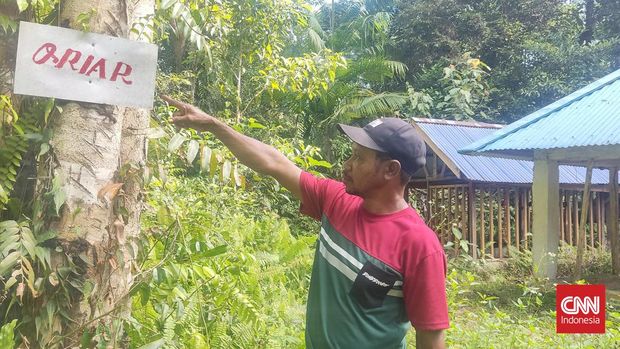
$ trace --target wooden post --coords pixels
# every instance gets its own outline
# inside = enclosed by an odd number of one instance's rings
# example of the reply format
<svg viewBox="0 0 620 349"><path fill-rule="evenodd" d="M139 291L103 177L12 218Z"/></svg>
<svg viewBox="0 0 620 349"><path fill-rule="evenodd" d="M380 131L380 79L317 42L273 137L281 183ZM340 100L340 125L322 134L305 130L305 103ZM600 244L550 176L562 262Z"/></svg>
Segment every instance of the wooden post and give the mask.
<svg viewBox="0 0 620 349"><path fill-rule="evenodd" d="M603 228L604 222L602 214L602 205L601 192L597 193L597 221L598 245L599 249L602 249L604 245L603 244Z"/></svg>
<svg viewBox="0 0 620 349"><path fill-rule="evenodd" d="M576 264L575 275L576 279L580 279L582 274L583 268L583 256L585 248L586 242L586 225L587 215L590 210L590 188L591 184L592 174L593 161L589 160L588 164L583 194L582 196L581 215L580 223L578 231L577 252L577 259Z"/></svg>
<svg viewBox="0 0 620 349"><path fill-rule="evenodd" d="M574 192L573 197L573 214L574 214L573 218L573 222L574 228L573 226L574 234L574 241L575 247L578 243L578 238L580 222L579 221L579 194L576 192Z"/></svg>
<svg viewBox="0 0 620 349"><path fill-rule="evenodd" d="M511 216L510 195L509 188L505 188L504 191L504 198L503 202L505 211L505 218L506 228L507 244L506 255L510 257L511 237Z"/></svg>
<svg viewBox="0 0 620 349"><path fill-rule="evenodd" d="M565 197L568 202L568 207L566 207L566 221L568 225L568 244L572 246L573 244L573 195L569 194Z"/></svg>
<svg viewBox="0 0 620 349"><path fill-rule="evenodd" d="M565 192L566 191L562 190L560 192L560 223L561 241L567 242L566 241L565 230L565 211L566 211L564 206Z"/></svg>
<svg viewBox="0 0 620 349"><path fill-rule="evenodd" d="M498 219L498 248L499 258L503 258L503 229L504 231L503 215L502 208L503 210L502 197L503 197L500 193L498 201L498 208L497 206L498 211L497 215ZM500 190L499 188L498 193L499 195L501 188Z"/></svg>
<svg viewBox="0 0 620 349"><path fill-rule="evenodd" d="M438 212L439 216L438 223L437 225L441 235L441 241L442 245L445 245L446 241L445 240L445 236L444 229L445 221L446 209L441 209L441 207L445 205L444 198L444 193L445 189L443 187L439 187L438 189L439 193L438 200L439 201L438 208L440 211Z"/></svg>
<svg viewBox="0 0 620 349"><path fill-rule="evenodd" d="M530 225L531 221L530 216L530 205L529 207L530 189L526 189L524 197L525 201L525 210L523 215L524 215L525 222L524 229L524 240L525 250L528 250L528 235L531 230L530 229Z"/></svg>
<svg viewBox="0 0 620 349"><path fill-rule="evenodd" d="M467 218L467 187L463 186L464 187L461 187L462 194L461 215L461 226L463 230L463 236L469 243L471 240L470 234L469 230L469 227L467 223L468 219Z"/></svg>
<svg viewBox="0 0 620 349"><path fill-rule="evenodd" d="M559 216L559 171L557 162L546 159L546 156L535 151L535 155L533 189L533 217L534 223L532 229L533 234L532 251L535 274L542 277L546 277L551 280L555 280L557 269L557 256L559 240L559 229L557 216Z"/></svg>
<svg viewBox="0 0 620 349"><path fill-rule="evenodd" d="M468 185L468 209L467 207L468 215L468 229L470 233L471 238L470 243L471 241L472 257L477 260L477 250L476 252L477 244L477 240L476 217L476 206L475 202L476 198L475 193L475 189L471 181Z"/></svg>
<svg viewBox="0 0 620 349"><path fill-rule="evenodd" d="M588 219L589 224L588 224L590 240L590 246L593 250L594 248L594 215L593 211L594 211L593 207L594 207L592 195L590 195L589 204L589 221Z"/></svg>
<svg viewBox="0 0 620 349"><path fill-rule="evenodd" d="M486 245L485 241L486 236L485 225L486 225L485 218L485 211L486 193L487 193L486 189L482 189L480 192L480 239L481 243L480 245L481 253L481 257L484 258L486 257Z"/></svg>
<svg viewBox="0 0 620 349"><path fill-rule="evenodd" d="M494 245L494 215L495 197L495 193L493 193L490 197L490 210L489 214L490 232L490 248L491 258L495 258Z"/></svg>
<svg viewBox="0 0 620 349"><path fill-rule="evenodd" d="M453 188L449 187L447 190L447 196L448 198L446 207L447 211L447 217L446 221L447 233L448 241L453 241L452 227L453 219L452 211L453 209L453 192L454 194Z"/></svg>
<svg viewBox="0 0 620 349"><path fill-rule="evenodd" d="M613 274L616 275L620 275L620 242L618 220L618 167L609 168L610 173L609 178L610 204L608 232L611 243L612 266Z"/></svg>
<svg viewBox="0 0 620 349"><path fill-rule="evenodd" d="M521 217L520 213L521 207L521 189L517 187L515 195L515 205L514 203L515 209L515 239L517 251L520 251L520 231L521 221L520 217Z"/></svg>
<svg viewBox="0 0 620 349"><path fill-rule="evenodd" d="M605 207L605 203L603 200L602 205L602 221L605 222L605 223L603 227L603 238L602 240L603 248L607 248L607 241L609 234L609 224L608 226L606 215L607 217L607 208Z"/></svg>

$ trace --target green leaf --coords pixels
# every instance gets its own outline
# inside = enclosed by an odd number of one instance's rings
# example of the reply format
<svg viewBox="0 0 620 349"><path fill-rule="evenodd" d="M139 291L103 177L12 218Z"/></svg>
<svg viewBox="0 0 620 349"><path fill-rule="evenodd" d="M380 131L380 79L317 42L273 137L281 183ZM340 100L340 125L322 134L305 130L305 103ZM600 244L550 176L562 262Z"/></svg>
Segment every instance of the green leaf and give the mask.
<svg viewBox="0 0 620 349"><path fill-rule="evenodd" d="M28 8L29 4L27 0L16 0L17 5L20 13L24 11Z"/></svg>
<svg viewBox="0 0 620 349"><path fill-rule="evenodd" d="M227 183L230 181L230 177L232 168L232 163L228 160L226 160L223 165L222 170L222 182L226 184Z"/></svg>
<svg viewBox="0 0 620 349"><path fill-rule="evenodd" d="M11 269L15 266L16 262L21 256L21 255L18 251L14 251L10 253L0 262L0 275L4 275L7 271Z"/></svg>
<svg viewBox="0 0 620 349"><path fill-rule="evenodd" d="M201 159L200 163L201 171L209 172L210 170L210 166L209 166L212 154L212 150L207 146L205 145L202 150L201 155Z"/></svg>
<svg viewBox="0 0 620 349"><path fill-rule="evenodd" d="M168 146L168 151L172 153L176 151L182 144L185 140L185 136L179 133L176 133L172 138Z"/></svg>
<svg viewBox="0 0 620 349"><path fill-rule="evenodd" d="M165 342L165 338L161 338L159 339L144 345L138 348L139 349L157 349L161 347L162 347Z"/></svg>
<svg viewBox="0 0 620 349"><path fill-rule="evenodd" d="M221 245L209 250L208 250L205 252L204 252L203 256L208 257L212 257L221 254L225 253L228 249L228 246L226 245Z"/></svg>
<svg viewBox="0 0 620 349"><path fill-rule="evenodd" d="M189 141L187 150L186 159L190 165L191 164L192 164L198 153L199 147L199 143L195 140L191 140Z"/></svg>
<svg viewBox="0 0 620 349"><path fill-rule="evenodd" d="M66 196L65 191L60 188L54 192L54 196L53 200L55 205L55 211L58 216L60 209L65 202L66 198Z"/></svg>

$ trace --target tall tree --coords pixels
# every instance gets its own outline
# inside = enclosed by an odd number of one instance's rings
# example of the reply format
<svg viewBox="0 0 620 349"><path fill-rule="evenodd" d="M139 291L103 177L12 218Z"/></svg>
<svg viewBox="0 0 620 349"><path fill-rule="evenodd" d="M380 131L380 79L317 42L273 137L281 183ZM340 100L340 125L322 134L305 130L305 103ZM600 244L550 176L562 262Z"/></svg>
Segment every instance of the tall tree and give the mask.
<svg viewBox="0 0 620 349"><path fill-rule="evenodd" d="M58 108L50 118L51 137L49 141L51 160L39 167L38 200L51 193L57 216L46 216L42 210L35 210L45 221L45 226L56 233L55 249L51 256L50 266L41 282L27 281L32 290L31 297L24 298L24 281L18 286L16 294L20 300L30 302L34 318L23 322L33 327L25 326L21 333L25 345L49 348L78 346L80 342L87 346L119 343L122 338L122 317L129 309L129 294L136 271L133 261L136 256L141 206L141 181L147 149L145 136L150 114L145 110L77 102L57 101ZM58 24L71 28L127 38L134 23L145 21L154 10L154 0L129 1L125 0L103 1L66 0L55 14ZM9 222L3 226L5 232L20 231ZM26 250L33 256L42 252L32 246ZM40 240L36 234L43 230L35 228L34 239ZM30 236L23 226L21 236ZM25 274L32 275L30 265ZM22 259L22 266L30 263Z"/></svg>

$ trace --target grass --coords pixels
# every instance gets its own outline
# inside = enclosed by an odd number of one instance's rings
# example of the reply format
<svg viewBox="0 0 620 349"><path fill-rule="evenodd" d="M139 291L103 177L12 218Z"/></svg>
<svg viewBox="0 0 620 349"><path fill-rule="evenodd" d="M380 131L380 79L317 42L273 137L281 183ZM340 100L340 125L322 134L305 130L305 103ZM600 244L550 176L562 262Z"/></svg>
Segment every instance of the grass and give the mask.
<svg viewBox="0 0 620 349"><path fill-rule="evenodd" d="M475 261L468 258L459 258L450 261L447 285L451 326L447 333L447 344L449 348L593 348L620 348L620 299L613 290L609 290L607 302L606 334L557 334L555 327L555 284L536 277L531 272L531 255L527 253L516 253L514 258L504 261ZM593 251L586 258L586 271L583 277L587 280L601 280L600 275L606 275L609 270L605 261L609 252ZM559 283L575 283L567 273L573 269L572 248L564 247L558 256ZM415 347L415 334L411 333L409 337L410 347ZM603 276L603 280L616 282L617 278ZM578 283L583 283L588 281L582 280Z"/></svg>

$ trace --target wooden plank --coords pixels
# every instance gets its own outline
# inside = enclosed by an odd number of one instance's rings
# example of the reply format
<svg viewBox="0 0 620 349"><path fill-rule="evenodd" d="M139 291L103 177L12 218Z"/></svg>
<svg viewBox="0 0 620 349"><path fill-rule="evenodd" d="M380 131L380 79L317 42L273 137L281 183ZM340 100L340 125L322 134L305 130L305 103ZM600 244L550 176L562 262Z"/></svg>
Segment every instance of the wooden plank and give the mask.
<svg viewBox="0 0 620 349"><path fill-rule="evenodd" d="M484 258L486 257L486 246L485 242L486 240L486 233L485 228L486 224L485 219L485 212L486 210L485 205L487 201L487 190L480 190L480 243L481 257Z"/></svg>
<svg viewBox="0 0 620 349"><path fill-rule="evenodd" d="M602 240L603 248L606 249L607 247L607 240L609 231L608 229L608 225L606 220L607 212L607 207L605 207L606 205L604 200L602 203L602 214L601 218L605 224L603 228L603 236Z"/></svg>
<svg viewBox="0 0 620 349"><path fill-rule="evenodd" d="M520 217L521 217L520 213L521 207L521 190L517 187L515 194L515 201L514 205L515 209L515 239L516 247L517 251L520 251L520 231L521 221Z"/></svg>
<svg viewBox="0 0 620 349"><path fill-rule="evenodd" d="M471 237L471 254L474 259L478 259L476 248L478 239L477 241L476 212L476 196L475 189L471 181L468 186L468 224Z"/></svg>
<svg viewBox="0 0 620 349"><path fill-rule="evenodd" d="M453 219L452 208L453 210L453 199L454 189L452 188L448 188L446 194L447 192L447 201L445 206L447 211L446 225L447 240L449 241L453 241L452 227Z"/></svg>
<svg viewBox="0 0 620 349"><path fill-rule="evenodd" d="M574 213L573 220L574 242L574 246L576 246L578 241L578 231L580 222L579 219L579 211L580 213L579 206L579 196L577 192L576 191L573 195L573 215Z"/></svg>
<svg viewBox="0 0 620 349"><path fill-rule="evenodd" d="M490 239L489 237L490 245L490 252L491 258L495 258L494 245L494 216L495 196L495 192L494 191L492 195L490 192L490 206L489 213L490 235Z"/></svg>
<svg viewBox="0 0 620 349"><path fill-rule="evenodd" d="M568 234L568 244L572 246L573 245L572 241L573 227L572 223L573 211L573 197L571 194L567 194L568 206L567 214Z"/></svg>
<svg viewBox="0 0 620 349"><path fill-rule="evenodd" d="M439 188L439 193L438 191L439 196L438 213L439 214L438 221L438 226L441 233L441 239L442 245L445 245L446 241L445 240L444 225L445 227L445 216L446 212L444 204L444 190L443 188ZM444 209L441 208L444 207Z"/></svg>
<svg viewBox="0 0 620 349"><path fill-rule="evenodd" d="M498 202L497 210L498 210L497 214L498 220L498 251L499 257L500 259L504 257L503 252L503 233L504 228L503 215L502 209L503 209L502 197L500 193L500 190L498 190L499 197Z"/></svg>
<svg viewBox="0 0 620 349"><path fill-rule="evenodd" d="M505 188L504 191L504 201L503 201L505 216L506 231L507 243L506 255L509 257L510 256L511 238L511 224L510 195L509 188Z"/></svg>
<svg viewBox="0 0 620 349"><path fill-rule="evenodd" d="M591 160L588 164L582 197L581 214L577 238L578 238L577 245L577 257L575 273L576 279L580 279L583 271L583 257L586 245L586 234L587 216L590 211L590 188L592 177L593 163Z"/></svg>
<svg viewBox="0 0 620 349"><path fill-rule="evenodd" d="M589 229L590 227L590 246L593 250L594 248L594 200L591 193L590 194L590 204L589 202L590 209L588 213L588 221L590 224Z"/></svg>
<svg viewBox="0 0 620 349"><path fill-rule="evenodd" d="M597 225L598 241L598 245L599 249L602 249L604 245L602 244L603 238L603 227L604 221L602 215L602 195L599 193L597 193Z"/></svg>
<svg viewBox="0 0 620 349"><path fill-rule="evenodd" d="M528 250L529 239L528 234L530 230L531 232L530 226L531 222L530 211L530 203L529 205L531 192L529 189L526 189L525 196L525 210L524 215L525 219L524 232L524 240L525 250Z"/></svg>
<svg viewBox="0 0 620 349"><path fill-rule="evenodd" d="M611 243L612 269L614 275L620 275L620 241L618 221L618 178L618 167L614 167L609 169L610 172L609 179L610 205L608 229L607 229Z"/></svg>
<svg viewBox="0 0 620 349"><path fill-rule="evenodd" d="M462 201L461 208L461 226L463 230L463 236L466 240L470 241L472 240L470 236L469 229L467 222L467 193L466 188L467 187L463 186L461 192L461 197Z"/></svg>
<svg viewBox="0 0 620 349"><path fill-rule="evenodd" d="M564 190L560 190L560 232L561 240L565 242L566 242L565 231L565 205L564 207L565 201L565 192Z"/></svg>

